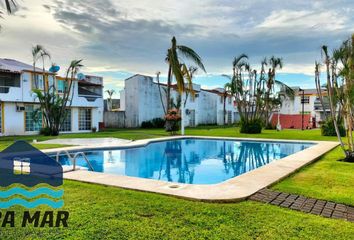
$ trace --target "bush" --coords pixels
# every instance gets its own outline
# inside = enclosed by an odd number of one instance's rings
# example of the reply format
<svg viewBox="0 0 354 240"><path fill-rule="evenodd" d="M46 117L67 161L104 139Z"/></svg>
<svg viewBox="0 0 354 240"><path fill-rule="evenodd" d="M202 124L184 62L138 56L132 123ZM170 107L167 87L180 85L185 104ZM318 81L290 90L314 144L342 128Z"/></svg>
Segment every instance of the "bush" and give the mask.
<svg viewBox="0 0 354 240"><path fill-rule="evenodd" d="M165 124L165 120L161 118L155 118L151 120L154 127L157 128L164 128Z"/></svg>
<svg viewBox="0 0 354 240"><path fill-rule="evenodd" d="M154 118L154 119L147 121L143 121L141 125L141 128L164 128L165 124L165 120L160 118Z"/></svg>
<svg viewBox="0 0 354 240"><path fill-rule="evenodd" d="M247 121L241 120L240 123L240 133L245 133L254 134L261 133L262 129L262 121L259 119L254 119L256 120L251 120Z"/></svg>
<svg viewBox="0 0 354 240"><path fill-rule="evenodd" d="M91 129L94 134L97 130L97 128L96 127L92 127L92 129Z"/></svg>
<svg viewBox="0 0 354 240"><path fill-rule="evenodd" d="M267 123L265 127L265 129L270 130L275 130L276 129L276 125L274 125L271 123Z"/></svg>
<svg viewBox="0 0 354 240"><path fill-rule="evenodd" d="M44 127L40 129L40 135L49 136L51 135L51 129L48 127Z"/></svg>
<svg viewBox="0 0 354 240"><path fill-rule="evenodd" d="M324 122L321 126L321 135L324 136L337 136L336 133L334 126L334 123L332 119L328 119L328 120ZM339 122L338 126L340 134L342 137L346 136L346 131L343 125L340 120L340 124Z"/></svg>

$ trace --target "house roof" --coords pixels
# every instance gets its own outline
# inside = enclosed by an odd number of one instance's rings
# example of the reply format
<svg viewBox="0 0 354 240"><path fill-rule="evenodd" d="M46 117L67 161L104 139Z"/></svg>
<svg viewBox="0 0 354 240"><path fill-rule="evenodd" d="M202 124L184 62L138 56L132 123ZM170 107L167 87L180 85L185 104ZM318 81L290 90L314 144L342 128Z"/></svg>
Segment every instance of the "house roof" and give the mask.
<svg viewBox="0 0 354 240"><path fill-rule="evenodd" d="M33 66L29 64L24 63L13 59L4 58L0 58L0 71L7 72L20 73L24 71L28 71L33 72ZM35 68L36 72L43 72L43 70L37 67ZM48 74L54 74L47 71L44 71Z"/></svg>
<svg viewBox="0 0 354 240"><path fill-rule="evenodd" d="M317 95L317 89L313 88L307 89L302 89L299 87L292 87L292 88L295 92L296 95L302 95L303 92L301 91L304 90L304 95ZM327 93L328 92L324 89L322 89L322 92L325 96Z"/></svg>

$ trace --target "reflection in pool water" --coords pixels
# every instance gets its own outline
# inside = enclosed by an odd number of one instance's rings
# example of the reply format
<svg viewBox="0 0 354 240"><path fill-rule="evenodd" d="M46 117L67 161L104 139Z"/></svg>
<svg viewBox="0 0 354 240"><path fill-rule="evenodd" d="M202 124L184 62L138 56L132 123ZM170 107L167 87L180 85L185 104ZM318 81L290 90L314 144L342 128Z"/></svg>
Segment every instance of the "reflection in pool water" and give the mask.
<svg viewBox="0 0 354 240"><path fill-rule="evenodd" d="M143 147L123 149L91 151L85 152L93 167L96 172L101 172L167 181L172 182L195 184L211 184L218 183L252 170L274 161L310 147L312 143L261 142L205 139L184 139L182 140L174 140L151 143ZM70 165L71 163L65 155L60 157L60 162L64 165ZM82 158L78 158L77 165L87 167L86 163Z"/></svg>

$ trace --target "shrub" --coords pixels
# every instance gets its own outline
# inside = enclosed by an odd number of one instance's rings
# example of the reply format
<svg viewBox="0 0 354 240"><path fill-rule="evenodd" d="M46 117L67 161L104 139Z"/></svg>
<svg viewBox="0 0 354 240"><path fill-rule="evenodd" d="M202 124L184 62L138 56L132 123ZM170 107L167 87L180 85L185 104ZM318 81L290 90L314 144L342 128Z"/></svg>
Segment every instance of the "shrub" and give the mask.
<svg viewBox="0 0 354 240"><path fill-rule="evenodd" d="M154 119L147 121L143 121L141 125L141 128L164 128L165 124L165 120L161 118L154 118Z"/></svg>
<svg viewBox="0 0 354 240"><path fill-rule="evenodd" d="M51 135L51 129L48 127L44 127L40 129L40 135L49 136Z"/></svg>
<svg viewBox="0 0 354 240"><path fill-rule="evenodd" d="M153 128L153 125L151 120L149 121L143 121L141 125L141 128Z"/></svg>
<svg viewBox="0 0 354 240"><path fill-rule="evenodd" d="M321 135L324 136L337 136L336 133L334 126L334 123L332 119L328 119L328 120L324 122L321 126ZM346 131L342 123L341 122L343 121L339 121L340 123L338 125L339 130L340 134L342 137L346 136Z"/></svg>
<svg viewBox="0 0 354 240"><path fill-rule="evenodd" d="M154 127L157 128L164 128L165 124L165 120L161 118L155 118L151 120Z"/></svg>
<svg viewBox="0 0 354 240"><path fill-rule="evenodd" d="M253 120L246 121L242 120L240 122L240 133L245 133L254 134L261 133L262 129L262 121L259 119L255 119Z"/></svg>
<svg viewBox="0 0 354 240"><path fill-rule="evenodd" d="M92 127L92 129L91 129L94 134L97 130L97 128L96 127Z"/></svg>
<svg viewBox="0 0 354 240"><path fill-rule="evenodd" d="M276 125L274 125L271 123L267 123L265 127L265 129L270 130L275 130L276 129Z"/></svg>

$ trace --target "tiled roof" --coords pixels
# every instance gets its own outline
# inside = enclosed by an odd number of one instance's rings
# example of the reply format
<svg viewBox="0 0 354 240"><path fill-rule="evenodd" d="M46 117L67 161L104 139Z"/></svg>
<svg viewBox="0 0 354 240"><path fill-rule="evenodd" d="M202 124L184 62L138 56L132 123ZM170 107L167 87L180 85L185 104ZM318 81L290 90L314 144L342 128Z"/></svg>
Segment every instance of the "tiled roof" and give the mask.
<svg viewBox="0 0 354 240"><path fill-rule="evenodd" d="M19 73L23 71L33 71L33 66L29 64L24 63L13 59L1 58L0 59L0 71L14 72ZM42 69L36 67L36 71L41 72L42 72Z"/></svg>

